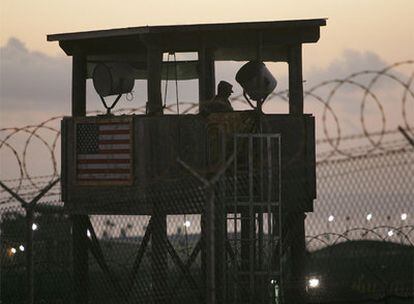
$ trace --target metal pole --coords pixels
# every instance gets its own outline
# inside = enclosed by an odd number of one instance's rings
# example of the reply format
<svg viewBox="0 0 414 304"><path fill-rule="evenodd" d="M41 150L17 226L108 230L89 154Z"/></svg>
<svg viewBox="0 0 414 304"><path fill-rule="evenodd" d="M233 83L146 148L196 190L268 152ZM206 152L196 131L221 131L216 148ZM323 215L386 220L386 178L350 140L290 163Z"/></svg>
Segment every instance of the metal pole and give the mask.
<svg viewBox="0 0 414 304"><path fill-rule="evenodd" d="M26 274L27 296L27 304L34 304L34 274L33 251L33 232L32 228L34 215L32 208L28 207L26 210L26 240L25 244L26 262Z"/></svg>
<svg viewBox="0 0 414 304"><path fill-rule="evenodd" d="M15 199L21 203L26 212L25 223L26 221L25 234L26 268L26 274L27 296L27 304L34 304L34 274L33 251L33 231L32 229L34 217L34 210L38 208L37 203L54 185L56 185L60 178L58 178L49 184L44 188L28 203L21 197L16 193L0 181L0 186L7 192L12 195Z"/></svg>
<svg viewBox="0 0 414 304"><path fill-rule="evenodd" d="M207 304L216 304L216 284L215 277L216 279L215 266L215 184L234 160L235 156L234 153L211 179L207 180L185 163L179 159L176 161L187 170L196 178L203 183L206 190L207 198L205 204L205 221L202 221L205 228L205 233L203 237L205 236L206 268L206 294Z"/></svg>

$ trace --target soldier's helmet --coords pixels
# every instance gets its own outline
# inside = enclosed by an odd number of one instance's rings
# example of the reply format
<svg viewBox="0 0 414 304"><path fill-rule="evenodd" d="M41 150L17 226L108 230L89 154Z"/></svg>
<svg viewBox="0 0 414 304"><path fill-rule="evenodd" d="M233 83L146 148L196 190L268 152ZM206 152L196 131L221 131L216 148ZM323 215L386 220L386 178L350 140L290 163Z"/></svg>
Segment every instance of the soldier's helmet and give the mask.
<svg viewBox="0 0 414 304"><path fill-rule="evenodd" d="M228 82L224 81L220 81L218 85L217 89L219 93L222 92L224 93L225 92L233 93L233 85Z"/></svg>

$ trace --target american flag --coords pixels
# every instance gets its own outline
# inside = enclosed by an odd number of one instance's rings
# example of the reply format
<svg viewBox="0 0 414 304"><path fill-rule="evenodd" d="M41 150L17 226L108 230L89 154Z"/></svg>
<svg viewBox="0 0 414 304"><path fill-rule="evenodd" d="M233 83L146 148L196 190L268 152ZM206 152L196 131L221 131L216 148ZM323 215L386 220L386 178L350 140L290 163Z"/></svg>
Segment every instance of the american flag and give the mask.
<svg viewBox="0 0 414 304"><path fill-rule="evenodd" d="M76 123L76 178L79 183L94 184L129 183L132 179L132 151L131 128L131 121L119 120L107 120L90 123L80 122Z"/></svg>

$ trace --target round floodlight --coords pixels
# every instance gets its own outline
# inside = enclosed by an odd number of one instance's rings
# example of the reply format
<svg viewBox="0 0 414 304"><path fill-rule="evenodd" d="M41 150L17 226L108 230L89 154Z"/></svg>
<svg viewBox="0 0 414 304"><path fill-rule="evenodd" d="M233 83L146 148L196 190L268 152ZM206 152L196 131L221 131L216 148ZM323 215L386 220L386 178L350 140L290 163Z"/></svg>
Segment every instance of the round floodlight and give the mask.
<svg viewBox="0 0 414 304"><path fill-rule="evenodd" d="M406 220L408 216L407 213L402 213L401 216L401 220L405 221Z"/></svg>
<svg viewBox="0 0 414 304"><path fill-rule="evenodd" d="M16 248L12 247L10 250L11 253L14 254L17 252Z"/></svg>
<svg viewBox="0 0 414 304"><path fill-rule="evenodd" d="M19 248L20 251L24 252L25 248L23 245L20 245Z"/></svg>
<svg viewBox="0 0 414 304"><path fill-rule="evenodd" d="M371 220L373 216L372 213L368 213L370 214L367 214L366 218L369 222Z"/></svg>
<svg viewBox="0 0 414 304"><path fill-rule="evenodd" d="M90 239L91 235L91 234L89 230L87 230L87 237L89 237Z"/></svg>
<svg viewBox="0 0 414 304"><path fill-rule="evenodd" d="M126 63L98 63L93 70L93 74L92 78L94 87L98 94L103 97L114 95L122 94L131 92L134 86L134 79L132 75L132 68Z"/></svg>
<svg viewBox="0 0 414 304"><path fill-rule="evenodd" d="M33 223L32 226L32 230L34 231L38 229L38 225L35 223Z"/></svg>
<svg viewBox="0 0 414 304"><path fill-rule="evenodd" d="M188 228L191 226L191 222L188 220L186 220L183 225Z"/></svg>
<svg viewBox="0 0 414 304"><path fill-rule="evenodd" d="M250 61L242 66L236 75L236 80L251 99L257 101L261 101L266 98L269 94L273 92L277 85L277 81L276 80L271 73L267 68L263 62L257 61Z"/></svg>
<svg viewBox="0 0 414 304"><path fill-rule="evenodd" d="M333 222L334 220L334 216L332 215L331 214L328 218L329 223L330 222Z"/></svg>
<svg viewBox="0 0 414 304"><path fill-rule="evenodd" d="M388 234L389 237L392 237L394 234L393 230L389 230L387 234Z"/></svg>

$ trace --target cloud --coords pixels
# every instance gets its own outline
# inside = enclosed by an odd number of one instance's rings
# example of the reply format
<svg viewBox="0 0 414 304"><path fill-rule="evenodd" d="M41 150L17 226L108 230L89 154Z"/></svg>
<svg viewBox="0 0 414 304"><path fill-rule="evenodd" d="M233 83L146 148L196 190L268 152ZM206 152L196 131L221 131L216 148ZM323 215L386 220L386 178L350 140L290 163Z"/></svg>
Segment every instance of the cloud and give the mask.
<svg viewBox="0 0 414 304"><path fill-rule="evenodd" d="M29 51L21 41L15 38L10 38L6 45L0 48L0 92L1 106L3 111L42 111L42 110L63 112L67 111L70 99L70 91L71 79L70 58L60 57L52 57L40 52Z"/></svg>
<svg viewBox="0 0 414 304"><path fill-rule="evenodd" d="M367 70L379 70L388 66L390 64L385 61L377 54L371 51L364 52L360 52L356 50L346 49L340 56L326 67L323 68L315 67L310 68L306 73L305 78L308 79L311 84L315 85L327 80L344 78L356 72Z"/></svg>

